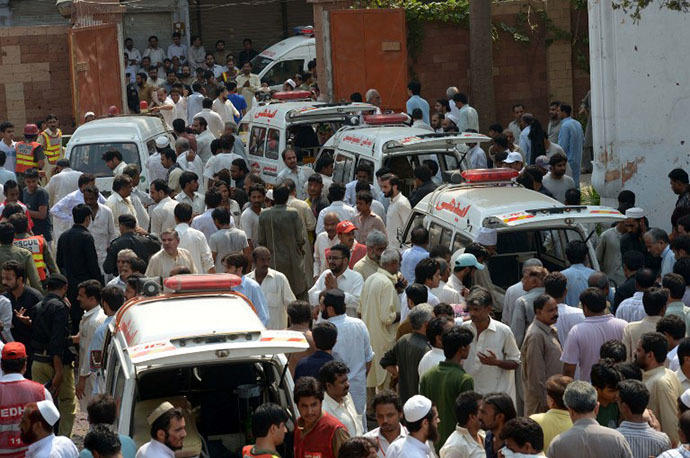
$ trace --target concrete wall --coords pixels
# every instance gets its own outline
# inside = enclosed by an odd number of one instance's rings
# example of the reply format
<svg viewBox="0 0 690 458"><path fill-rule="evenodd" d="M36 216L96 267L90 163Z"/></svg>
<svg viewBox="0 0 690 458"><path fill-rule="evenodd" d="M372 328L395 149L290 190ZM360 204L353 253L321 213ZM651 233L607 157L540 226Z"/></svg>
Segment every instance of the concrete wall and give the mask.
<svg viewBox="0 0 690 458"><path fill-rule="evenodd" d="M593 134L595 163L592 183L608 204L614 203L618 192L623 189L631 189L637 195L637 205L645 209L652 225L670 230L670 216L677 198L670 190L667 177L669 171L677 167L690 169L690 140L687 127L687 114L690 110L690 49L682 44L690 41L690 16L650 6L644 12L638 25L619 11L613 11L609 1L593 2L589 3L589 27L591 63Z"/></svg>
<svg viewBox="0 0 690 458"><path fill-rule="evenodd" d="M20 132L27 121L34 122L39 119L44 119L48 113L56 114L64 131L71 131L73 125L67 32L68 26L32 26L22 27L0 28L0 119L12 121Z"/></svg>

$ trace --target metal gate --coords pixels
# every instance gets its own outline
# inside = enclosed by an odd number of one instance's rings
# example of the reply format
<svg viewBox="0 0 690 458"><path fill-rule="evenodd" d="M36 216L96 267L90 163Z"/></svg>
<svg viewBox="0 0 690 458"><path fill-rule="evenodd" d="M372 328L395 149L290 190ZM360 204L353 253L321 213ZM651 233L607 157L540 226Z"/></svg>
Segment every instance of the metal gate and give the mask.
<svg viewBox="0 0 690 458"><path fill-rule="evenodd" d="M123 113L123 71L121 66L123 57L120 51L120 43L117 24L107 24L96 26L72 29L69 33L69 47L71 62L71 72L73 92L73 108L75 119L78 125L82 123L85 112L93 111L97 116L106 115L109 107L114 105Z"/></svg>
<svg viewBox="0 0 690 458"><path fill-rule="evenodd" d="M377 89L382 96L382 108L404 111L407 97L408 70L407 61L405 13L403 9L330 10L331 34L331 57L333 69L334 100L348 99L351 93L359 92L364 96L369 87Z"/></svg>

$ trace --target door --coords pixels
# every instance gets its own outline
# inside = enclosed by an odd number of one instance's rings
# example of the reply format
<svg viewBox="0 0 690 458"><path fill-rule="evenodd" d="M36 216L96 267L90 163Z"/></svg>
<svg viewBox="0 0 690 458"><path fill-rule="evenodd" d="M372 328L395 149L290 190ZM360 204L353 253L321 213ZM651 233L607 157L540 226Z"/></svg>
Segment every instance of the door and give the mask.
<svg viewBox="0 0 690 458"><path fill-rule="evenodd" d="M86 112L91 111L95 112L97 116L106 115L110 106L115 106L123 113L123 82L121 65L122 61L117 24L108 24L98 26L69 29L69 47L71 62L70 68L72 79L74 120L83 120Z"/></svg>
<svg viewBox="0 0 690 458"><path fill-rule="evenodd" d="M407 35L404 9L348 9L346 10L334 10L330 12L331 28L331 56L333 67L334 100L348 100L351 93L359 92L364 96L369 87L377 89L382 97L382 109L389 109L404 112L407 92L408 74L406 41Z"/></svg>

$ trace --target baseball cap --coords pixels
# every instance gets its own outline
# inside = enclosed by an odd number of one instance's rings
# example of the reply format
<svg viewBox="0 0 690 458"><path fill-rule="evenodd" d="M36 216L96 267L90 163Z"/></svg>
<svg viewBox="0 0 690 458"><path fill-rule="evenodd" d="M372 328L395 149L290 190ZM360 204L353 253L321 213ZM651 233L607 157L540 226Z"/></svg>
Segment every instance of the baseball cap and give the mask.
<svg viewBox="0 0 690 458"><path fill-rule="evenodd" d="M87 112L86 112L84 116L85 119L89 117L90 116L94 116L95 118L95 113L91 111Z"/></svg>
<svg viewBox="0 0 690 458"><path fill-rule="evenodd" d="M25 358L27 357L25 345L20 342L10 342L6 344L2 349L1 360L13 360Z"/></svg>
<svg viewBox="0 0 690 458"><path fill-rule="evenodd" d="M479 263L475 256L475 255L468 253L464 253L459 256L455 261L455 268L475 267L479 270L483 270L485 268L483 264Z"/></svg>
<svg viewBox="0 0 690 458"><path fill-rule="evenodd" d="M336 232L337 234L348 233L353 231L356 230L356 226L351 222L346 220L347 221L342 221L336 225Z"/></svg>
<svg viewBox="0 0 690 458"><path fill-rule="evenodd" d="M521 154L517 152L511 152L503 162L508 164L513 163L520 162L524 162L523 158Z"/></svg>
<svg viewBox="0 0 690 458"><path fill-rule="evenodd" d="M432 401L421 395L415 395L406 401L403 408L404 416L405 420L410 423L416 422L424 418L432 409Z"/></svg>

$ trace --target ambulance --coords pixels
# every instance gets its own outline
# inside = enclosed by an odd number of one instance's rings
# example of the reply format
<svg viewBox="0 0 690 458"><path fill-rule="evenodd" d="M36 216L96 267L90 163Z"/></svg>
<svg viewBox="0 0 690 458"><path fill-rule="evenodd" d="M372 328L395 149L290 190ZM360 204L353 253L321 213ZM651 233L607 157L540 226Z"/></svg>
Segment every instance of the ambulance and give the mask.
<svg viewBox="0 0 690 458"><path fill-rule="evenodd" d="M71 168L84 173L93 173L96 178L96 185L101 192L107 196L112 191L113 172L106 165L102 158L103 153L111 149L116 149L121 153L126 164L137 164L141 170L139 189L147 193L149 186L146 162L150 155L156 153L156 138L162 135L167 136L174 146L174 138L171 131L167 127L161 116L149 114L108 117L97 119L79 126L71 136L65 151L65 157L70 160Z"/></svg>
<svg viewBox="0 0 690 458"><path fill-rule="evenodd" d="M527 189L515 183L518 172L510 169L476 169L462 172L464 183L441 186L426 196L415 206L405 228L401 233L398 242L403 249L409 246L412 228L423 226L429 230L429 246L445 245L454 253L465 247L474 240L481 227L488 227L497 229L497 254L489 259L488 267L494 284L504 289L516 283L522 276L522 263L531 258L538 258L549 271L560 271L570 266L564 253L567 243L574 240L587 241L589 254L586 264L597 271L599 268L593 245L588 241L592 230L597 223L605 229L626 218L617 209L600 206L566 206L556 200L538 192Z"/></svg>
<svg viewBox="0 0 690 458"><path fill-rule="evenodd" d="M319 154L331 156L334 160L333 181L346 183L355 179L355 169L360 164L365 164L375 171L386 165L402 181L401 190L404 195L409 195L414 185L413 170L428 160L434 161L438 166L437 177L443 182L450 182L455 174L458 177L469 144L490 142L490 138L484 135L475 133L434 133L428 130L408 126L409 116L403 113L393 114L371 115L363 116L364 125L342 127L338 132L325 143Z"/></svg>
<svg viewBox="0 0 690 458"><path fill-rule="evenodd" d="M272 90L281 90L283 83L288 79L294 79L295 74L308 72L308 63L316 58L316 45L314 35L314 28L310 25L293 29L296 35L285 39L264 50L252 59L252 73L257 74L262 82L268 84Z"/></svg>
<svg viewBox="0 0 690 458"><path fill-rule="evenodd" d="M252 173L260 175L267 183L276 184L277 175L286 167L281 155L288 145L293 146L297 153L299 165L312 164L323 143L335 132L345 124L356 124L360 122L360 114L376 111L376 106L366 103L358 103L352 102L328 104L311 100L309 91L276 92L270 101L257 104L248 111L240 122L239 135L245 145L249 160L248 166Z"/></svg>
<svg viewBox="0 0 690 458"><path fill-rule="evenodd" d="M103 356L98 373L101 390L114 396L119 409L116 426L119 433L132 437L138 447L152 439L146 418L161 402L168 401L184 410L187 433L183 448L175 456L235 456L250 439L252 411L262 403L273 402L285 408L289 415L288 429L292 432L297 416L297 410L292 397L294 383L288 370L286 354L307 350L308 344L302 333L290 331L274 331L265 329L257 316L253 305L244 295L229 290L241 283L241 278L228 274L211 275L183 275L166 278L163 282L165 292L161 294L155 280L145 278L141 289L149 295L131 299L122 306L110 324L104 344Z"/></svg>

